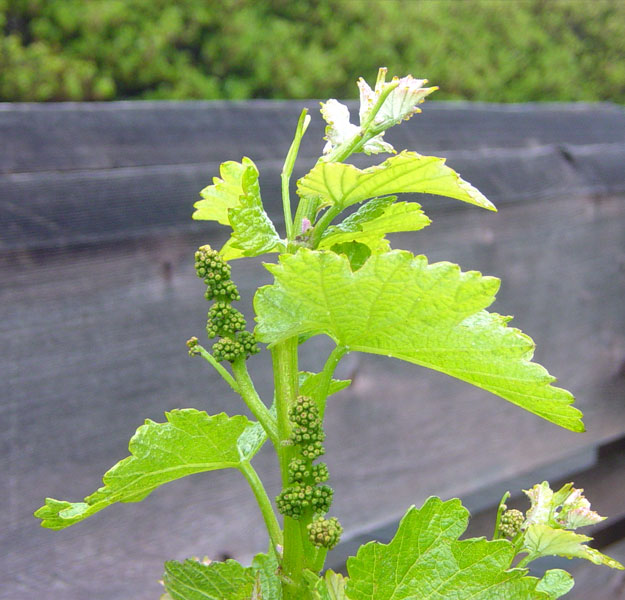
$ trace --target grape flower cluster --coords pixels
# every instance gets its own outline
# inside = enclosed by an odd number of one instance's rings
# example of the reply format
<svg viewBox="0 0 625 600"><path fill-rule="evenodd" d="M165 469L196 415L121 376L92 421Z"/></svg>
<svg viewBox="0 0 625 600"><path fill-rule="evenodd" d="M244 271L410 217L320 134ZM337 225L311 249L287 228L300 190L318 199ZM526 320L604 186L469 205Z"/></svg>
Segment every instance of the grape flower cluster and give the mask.
<svg viewBox="0 0 625 600"><path fill-rule="evenodd" d="M231 281L231 267L219 254L208 245L203 245L195 252L195 269L198 276L208 286L204 297L208 300L216 300L208 312L206 331L209 338L218 338L212 348L213 357L219 362L226 360L232 362L243 356L247 359L250 355L258 353L259 349L253 333L245 331L246 321L241 313L230 304L241 299L236 285Z"/></svg>
<svg viewBox="0 0 625 600"><path fill-rule="evenodd" d="M325 436L318 408L313 399L300 395L289 411L289 417L292 427L290 442L297 448L299 456L291 460L288 471L289 483L275 499L279 512L296 520L315 517L307 526L309 540L316 546L331 549L339 542L342 529L336 518L326 519L322 517L330 508L333 496L333 489L323 483L330 477L326 463L313 464L313 460L326 453L323 444Z"/></svg>

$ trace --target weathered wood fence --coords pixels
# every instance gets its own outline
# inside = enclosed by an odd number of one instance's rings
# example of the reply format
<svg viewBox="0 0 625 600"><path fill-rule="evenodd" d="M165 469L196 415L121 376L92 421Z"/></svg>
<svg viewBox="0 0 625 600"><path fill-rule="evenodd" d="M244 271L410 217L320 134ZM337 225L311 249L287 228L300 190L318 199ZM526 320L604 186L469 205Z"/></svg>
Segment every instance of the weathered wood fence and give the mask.
<svg viewBox="0 0 625 600"><path fill-rule="evenodd" d="M0 106L0 380L2 467L4 495L2 554L6 560L0 598L8 600L151 599L159 596L158 580L164 559L201 555L246 559L266 546L261 520L245 482L236 472L215 472L164 486L142 503L117 506L60 533L41 529L31 515L46 495L76 501L98 488L103 471L126 455L127 440L146 417L162 421L162 411L191 405L212 412L241 410L231 392L201 361L188 358L184 343L190 335L202 335L207 307L193 269L193 251L203 242L218 246L226 237L220 226L190 221L191 206L223 160L250 156L260 168L263 198L272 218L281 226L278 174L302 103L257 102L239 103L123 103ZM403 247L503 278L495 311L516 315L514 324L535 338L538 359L577 395L589 432L578 435L559 429L483 391L413 365L367 356L350 355L339 368L354 384L329 403L328 460L336 491L334 511L346 528L345 542L334 552L337 565L360 539L388 537L405 509L433 494L445 497L460 495L476 515L475 532L487 518L482 516L509 487L518 490L544 478L572 478L588 492L598 510L613 517L597 534L601 546L622 539L625 521L623 440L625 419L625 110L611 105L492 105L429 103L423 113L387 136L395 146L448 157L448 162L499 206L497 215L441 198L422 199L433 226L399 240ZM270 279L258 260L244 260L233 267L250 317L252 289ZM599 587L581 571L579 598L618 596L623 576L602 571ZM322 147L323 125L312 101L313 121L297 165L299 175L309 168ZM275 493L278 489L274 458L267 447L255 462ZM322 340L305 344L303 367L318 370L327 344ZM265 399L271 395L266 356L250 361Z"/></svg>

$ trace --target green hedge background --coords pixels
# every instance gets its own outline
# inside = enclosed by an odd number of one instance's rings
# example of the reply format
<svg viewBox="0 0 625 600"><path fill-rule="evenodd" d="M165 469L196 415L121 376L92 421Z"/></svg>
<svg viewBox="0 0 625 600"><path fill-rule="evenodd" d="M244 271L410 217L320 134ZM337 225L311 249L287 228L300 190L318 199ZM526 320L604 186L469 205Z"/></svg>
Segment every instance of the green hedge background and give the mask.
<svg viewBox="0 0 625 600"><path fill-rule="evenodd" d="M379 64L387 66L392 74L413 74L441 87L435 98L505 102L601 100L625 102L625 0L182 0L0 0L0 101L112 100L117 99L211 99L355 97L355 80L360 74L373 81Z"/></svg>

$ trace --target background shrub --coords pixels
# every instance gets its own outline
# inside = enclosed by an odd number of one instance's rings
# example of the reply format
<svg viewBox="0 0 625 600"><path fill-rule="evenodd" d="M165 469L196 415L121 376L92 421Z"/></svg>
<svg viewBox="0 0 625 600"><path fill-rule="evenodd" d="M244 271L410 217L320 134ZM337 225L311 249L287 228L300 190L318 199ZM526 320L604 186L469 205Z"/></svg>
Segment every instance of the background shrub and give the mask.
<svg viewBox="0 0 625 600"><path fill-rule="evenodd" d="M625 100L625 2L615 0L203 0L0 0L0 101L30 101L141 99L215 99L352 97L357 73L373 79L378 65L387 65L392 73L427 74L431 83L443 85L436 98L497 101L570 100Z"/></svg>

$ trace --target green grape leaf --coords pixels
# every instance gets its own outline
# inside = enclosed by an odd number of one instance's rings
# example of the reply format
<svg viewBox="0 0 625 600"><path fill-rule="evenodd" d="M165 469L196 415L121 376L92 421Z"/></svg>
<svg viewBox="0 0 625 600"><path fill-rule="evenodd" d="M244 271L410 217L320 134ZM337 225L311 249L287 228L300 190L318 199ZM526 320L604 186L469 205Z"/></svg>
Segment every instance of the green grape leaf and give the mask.
<svg viewBox="0 0 625 600"><path fill-rule="evenodd" d="M585 542L591 541L593 538L563 529L556 529L543 524L532 524L526 530L523 539L523 551L528 552L532 560L544 556L550 556L554 555L569 558L580 558L588 560L598 565L602 564L620 570L625 569L623 565L617 561L586 545Z"/></svg>
<svg viewBox="0 0 625 600"><path fill-rule="evenodd" d="M347 600L347 596L345 590L347 580L343 575L336 573L330 569L324 575L317 587L320 600Z"/></svg>
<svg viewBox="0 0 625 600"><path fill-rule="evenodd" d="M195 210L191 218L197 220L213 220L223 225L230 225L229 210L240 206L240 199L245 193L243 186L243 177L246 172L258 172L253 162L245 156L240 163L233 161L227 161L220 165L220 178L214 176L213 184L204 188L200 193L202 199L194 204Z"/></svg>
<svg viewBox="0 0 625 600"><path fill-rule="evenodd" d="M404 202L394 203L395 197L391 196L372 199L365 204L355 213L336 226L329 227L324 234L319 244L319 248L330 248L337 244L354 241L369 246L373 252L379 251L386 234L391 233L413 231L419 230L429 225L431 221L423 212L419 204Z"/></svg>
<svg viewBox="0 0 625 600"><path fill-rule="evenodd" d="M244 156L241 163L230 161L222 164L220 168L221 178L214 178L214 184L205 188L201 192L202 199L194 204L196 210L193 214L193 219L206 220L213 220L232 227L233 233L222 249L221 254L227 261L246 256L254 256L283 249L283 244L278 235L273 224L264 210L261 198L258 180L259 172L252 160Z"/></svg>
<svg viewBox="0 0 625 600"><path fill-rule="evenodd" d="M52 529L62 529L85 519L116 502L139 502L161 485L195 473L227 468L238 468L243 460L250 460L262 443L250 433L251 440L246 438L246 432L258 427L244 416L229 417L223 413L209 417L206 412L193 409L180 409L165 413L167 423L158 423L148 420L136 431L129 444L130 456L117 463L103 477L104 486L80 502L75 503L47 498L45 505L35 512L35 516L43 520L41 526Z"/></svg>
<svg viewBox="0 0 625 600"><path fill-rule="evenodd" d="M315 396L319 388L322 384L323 377L323 373L314 373L303 371L299 373L299 393L304 396ZM332 379L329 386L328 397L346 388L351 384L351 380L340 380Z"/></svg>
<svg viewBox="0 0 625 600"><path fill-rule="evenodd" d="M350 241L334 244L331 248L332 252L346 256L349 261L352 271L356 271L362 267L370 256L371 256L372 250L368 245L355 241ZM382 252L389 250L388 248L383 247L375 249Z"/></svg>
<svg viewBox="0 0 625 600"><path fill-rule="evenodd" d="M301 249L295 255L283 256L278 264L265 266L274 275L275 283L258 289L254 300L257 317L256 335L260 341L272 344L293 336L325 334L350 350L391 356L443 372L489 391L554 423L575 431L582 431L581 413L571 405L574 399L570 392L550 385L555 380L543 367L531 361L534 347L533 341L518 330L506 326L509 318L482 310L493 303L500 281L474 271L462 272L458 266L447 262L429 264L424 256L415 256L405 251L394 251L372 256L360 270L353 273L346 258L330 252Z"/></svg>
<svg viewBox="0 0 625 600"><path fill-rule="evenodd" d="M319 577L316 573L308 570L304 571L304 578L309 588L312 592L313 600L348 600L345 591L345 587L347 580L344 576L329 569L325 573L323 577Z"/></svg>
<svg viewBox="0 0 625 600"><path fill-rule="evenodd" d="M526 570L509 568L516 554L515 546L506 540L487 541L483 538L461 540L456 539L466 530L469 513L457 499L442 502L439 498L432 497L419 509L412 507L401 520L397 533L388 545L370 542L359 549L356 556L348 558L347 567L349 577L346 589L347 597L353 600L434 600L465 598L476 600L499 600L506 598L517 600L547 600L549 596L536 590L538 579L525 576Z"/></svg>
<svg viewBox="0 0 625 600"><path fill-rule="evenodd" d="M253 596L256 579L256 575L254 569L250 567L246 568L232 559L225 562L215 562L208 564L188 558L185 562L169 561L165 563L165 571L163 579L164 585L172 600L250 600Z"/></svg>
<svg viewBox="0 0 625 600"><path fill-rule="evenodd" d="M252 457L256 454L268 439L267 433L259 422L250 422L237 439L237 448L241 461L250 461ZM275 419L275 404L270 408L270 413Z"/></svg>
<svg viewBox="0 0 625 600"><path fill-rule="evenodd" d="M320 162L311 171L298 181L297 190L301 197L316 198L320 200L320 206L337 206L344 208L373 197L399 193L425 193L450 197L491 210L496 210L494 206L481 192L464 180L453 170L445 165L445 159L431 156L423 156L413 152L404 151L378 165L361 170L350 164L331 162Z"/></svg>
<svg viewBox="0 0 625 600"><path fill-rule="evenodd" d="M536 590L547 593L550 600L556 600L570 591L574 585L574 578L567 572L560 569L553 569L545 572L543 577L536 586Z"/></svg>
<svg viewBox="0 0 625 600"><path fill-rule="evenodd" d="M260 190L258 182L258 172L254 166L254 170L248 169L243 175L242 182L244 194L241 198L239 206L229 210L229 219L233 230L231 246L235 249L241 250L245 256L256 256L264 253L276 251L284 248L273 224L264 210L260 194Z"/></svg>
<svg viewBox="0 0 625 600"><path fill-rule="evenodd" d="M281 581L277 574L279 569L278 559L273 551L268 554L262 554L256 555L252 563L252 567L255 571L258 584L260 588L259 600L282 600L282 590Z"/></svg>

